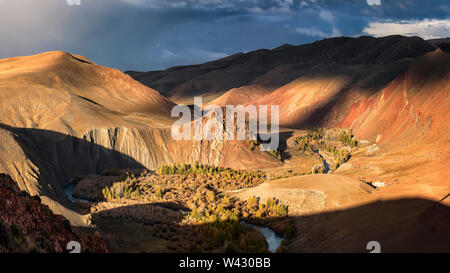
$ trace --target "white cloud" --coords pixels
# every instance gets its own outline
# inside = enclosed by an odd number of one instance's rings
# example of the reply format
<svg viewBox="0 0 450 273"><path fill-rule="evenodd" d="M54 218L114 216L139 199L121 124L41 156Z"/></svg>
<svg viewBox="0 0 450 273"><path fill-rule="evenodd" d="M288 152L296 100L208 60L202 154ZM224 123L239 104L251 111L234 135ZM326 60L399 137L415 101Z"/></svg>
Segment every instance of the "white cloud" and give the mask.
<svg viewBox="0 0 450 273"><path fill-rule="evenodd" d="M325 21L330 25L332 29L331 33L327 33L319 32L316 31L311 34L315 34L316 35L311 35L309 36L326 37L334 37L341 36L341 33L335 24L336 19L332 12L328 10L324 9L321 8L319 14L318 14L321 19ZM307 30L305 33L304 29L301 28L296 30L299 32L304 31L303 35L304 34L307 34Z"/></svg>
<svg viewBox="0 0 450 273"><path fill-rule="evenodd" d="M342 36L342 34L338 28L334 27L332 28L332 32L330 36L331 37L337 37Z"/></svg>
<svg viewBox="0 0 450 273"><path fill-rule="evenodd" d="M371 22L368 26L364 28L363 32L376 37L379 37L391 35L418 36L424 39L430 39L446 37L450 37L450 19L441 20L435 19L426 19L421 21L410 20L406 21L390 22Z"/></svg>
<svg viewBox="0 0 450 273"><path fill-rule="evenodd" d="M229 56L230 55L223 52L215 52L203 49L195 48L196 49L191 49L190 48L189 53L195 55L200 56L205 60L207 61L214 60L222 58Z"/></svg>
<svg viewBox="0 0 450 273"><path fill-rule="evenodd" d="M169 50L166 49L163 51L162 58L169 58L175 56L175 54Z"/></svg>
<svg viewBox="0 0 450 273"><path fill-rule="evenodd" d="M381 0L367 0L367 4L370 6L376 6L374 5L379 6L381 5Z"/></svg>
<svg viewBox="0 0 450 273"><path fill-rule="evenodd" d="M196 63L201 63L215 60L223 58L230 55L223 52L212 51L197 47L192 47L190 48L185 48L177 50L176 53L166 50L163 53L162 57L175 65L191 64Z"/></svg>
<svg viewBox="0 0 450 273"><path fill-rule="evenodd" d="M330 35L320 30L312 28L306 28L300 27L295 30L296 33L310 36L317 37L325 38L330 36Z"/></svg>
<svg viewBox="0 0 450 273"><path fill-rule="evenodd" d="M295 29L295 32L299 34L305 35L313 37L325 38L341 36L341 34L339 30L337 28L333 27L331 32L329 33L323 31L315 28L310 28L300 27Z"/></svg>
<svg viewBox="0 0 450 273"><path fill-rule="evenodd" d="M299 7L301 8L310 6L309 5L309 3L305 1L301 1Z"/></svg>
<svg viewBox="0 0 450 273"><path fill-rule="evenodd" d="M322 9L319 14L319 17L324 20L330 23L332 23L334 20L334 16L330 11L323 9Z"/></svg>

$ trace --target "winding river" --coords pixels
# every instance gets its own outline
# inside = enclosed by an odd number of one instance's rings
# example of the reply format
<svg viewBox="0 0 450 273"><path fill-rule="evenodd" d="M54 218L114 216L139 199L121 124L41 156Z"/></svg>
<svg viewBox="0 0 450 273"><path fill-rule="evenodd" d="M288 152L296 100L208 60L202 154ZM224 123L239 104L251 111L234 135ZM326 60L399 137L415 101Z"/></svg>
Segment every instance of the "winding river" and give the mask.
<svg viewBox="0 0 450 273"><path fill-rule="evenodd" d="M240 222L243 224L252 227L258 230L262 233L266 240L270 252L275 253L278 248L283 240L283 237L279 235L269 228L268 227L255 225L242 221ZM72 203L75 203L75 201L87 201L89 200L79 199L81 198L76 198L72 195L72 191L74 186L75 185L71 184L64 188L64 192L65 194Z"/></svg>
<svg viewBox="0 0 450 273"><path fill-rule="evenodd" d="M68 186L64 188L64 192L65 194L72 203L75 203L78 199L78 201L87 202L91 202L88 200L84 199L76 198L72 195L72 191L74 186L74 184L69 184Z"/></svg>
<svg viewBox="0 0 450 273"><path fill-rule="evenodd" d="M260 231L266 239L268 246L270 252L275 253L278 248L281 244L284 239L283 237L279 235L269 228L268 227L255 225L242 221L241 223L252 227Z"/></svg>

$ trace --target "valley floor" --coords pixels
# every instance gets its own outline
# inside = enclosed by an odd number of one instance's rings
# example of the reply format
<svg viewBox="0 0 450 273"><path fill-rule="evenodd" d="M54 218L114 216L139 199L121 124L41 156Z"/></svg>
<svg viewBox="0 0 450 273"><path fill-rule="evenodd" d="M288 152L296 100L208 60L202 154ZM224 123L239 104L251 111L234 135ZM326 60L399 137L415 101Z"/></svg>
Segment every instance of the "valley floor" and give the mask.
<svg viewBox="0 0 450 273"><path fill-rule="evenodd" d="M385 252L420 251L448 251L450 236L446 231L450 228L449 190L445 183L416 181L413 188L407 178L415 174L407 171L407 165L422 162L426 166L426 158L417 155L402 155L385 152L384 148L367 141L359 141L356 147L349 146L336 137L343 134L342 130L325 129L317 131L298 130L284 140L283 167L243 171L200 165L179 164L164 166L154 172L143 170L128 171L112 170L101 176L87 176L74 186L73 195L91 202L76 201L79 212L89 215L89 221L102 233L112 252L268 252L268 245L262 233L242 221L269 227L284 238L277 252L367 252L366 245L369 241L380 241ZM445 157L445 151L437 151L428 155ZM412 159L407 161L395 160L400 156ZM351 156L339 157L348 150ZM421 176L431 182L433 177Z"/></svg>

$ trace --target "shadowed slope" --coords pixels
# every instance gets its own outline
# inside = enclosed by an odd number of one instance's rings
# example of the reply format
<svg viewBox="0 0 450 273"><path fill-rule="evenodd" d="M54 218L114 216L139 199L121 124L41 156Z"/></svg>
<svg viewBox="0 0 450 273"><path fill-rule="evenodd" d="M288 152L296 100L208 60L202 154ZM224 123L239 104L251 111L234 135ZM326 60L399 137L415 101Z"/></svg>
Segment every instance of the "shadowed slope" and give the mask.
<svg viewBox="0 0 450 273"><path fill-rule="evenodd" d="M18 253L39 252L58 253L69 252L66 248L67 244L71 241L76 241L80 243L82 252L94 252L103 253L108 252L106 246L101 237L97 233L92 236L87 236L83 234L75 234L70 225L63 216L54 214L46 206L41 203L39 198L33 197L19 190L16 183L8 176L0 173L0 235L2 239L0 241L0 253Z"/></svg>
<svg viewBox="0 0 450 273"><path fill-rule="evenodd" d="M354 71L345 68L335 73L328 71L315 72L310 75L301 77L257 101L257 104L271 104L280 106L280 125L290 127L320 126L331 127L349 127L353 129L357 137L382 143L387 138L392 145L395 141L412 142L427 138L432 140L441 135L443 140L448 139L446 133L449 129L446 121L450 118L447 110L450 104L448 97L450 90L450 57L438 49L412 60L403 60L388 66L372 68L368 67L361 68L360 72L366 74L362 77L355 77ZM379 88L375 85L385 83Z"/></svg>
<svg viewBox="0 0 450 273"><path fill-rule="evenodd" d="M374 188L358 180L338 175L309 175L301 177L295 177L267 182L251 189L247 189L235 194L240 198L244 200L251 196L260 196L262 203L273 196L288 206L289 213L295 224L297 232L295 238L285 244L290 252L370 252L366 248L367 243L371 241L380 241L382 252L448 252L450 248L450 236L447 231L450 227L450 209L448 205L448 196L442 195L435 200L413 197L404 191L402 197L387 197L384 192Z"/></svg>
<svg viewBox="0 0 450 273"><path fill-rule="evenodd" d="M428 40L426 41L433 45L439 48L443 51L449 54L450 52L450 38L444 38L440 39L436 39Z"/></svg>
<svg viewBox="0 0 450 273"><path fill-rule="evenodd" d="M240 53L215 61L198 65L174 67L164 71L136 72L128 72L132 77L149 86L158 90L171 99L177 102L191 103L193 96L204 96L209 101L218 97L230 89L248 85L257 85L269 88L275 89L313 70L335 67L334 72L338 71L341 65L386 65L404 58L412 58L420 56L435 49L432 45L417 37L390 36L381 38L366 37L354 38L343 37L326 39L309 44L297 46L286 45L272 50L263 49L244 54Z"/></svg>
<svg viewBox="0 0 450 273"><path fill-rule="evenodd" d="M71 207L61 190L75 177L98 173L109 168L143 168L154 169L163 164L174 163L192 163L199 162L203 164L238 168L258 167L266 165L280 164L276 159L263 152L251 152L244 142L202 141L175 141L171 136L171 124L170 111L174 104L154 90L143 85L117 70L96 65L83 56L74 56L64 52L49 52L33 56L0 60L0 151L4 152L0 159L0 171L11 175L23 190L43 196L56 205L52 208L60 209L57 202L67 207Z"/></svg>
<svg viewBox="0 0 450 273"><path fill-rule="evenodd" d="M450 106L450 56L437 49L415 59L404 59L387 66L375 67L365 66L358 70L364 77L355 77L352 71L346 68L334 73L330 71L318 73L312 72L310 76L303 76L259 100L258 104L274 104L280 106L280 124L289 127L335 127L352 128L357 139L369 141L371 147L362 147L358 153L352 156L348 164L339 169L336 173L375 182L384 181L389 185L401 183L382 190L389 196L398 197L408 192L417 197L422 193L432 199L450 192L450 185L447 178L450 173L449 155L450 151L449 125L450 115L448 110Z"/></svg>
<svg viewBox="0 0 450 273"><path fill-rule="evenodd" d="M296 231L292 237L284 241L281 248L286 252L321 253L368 253L373 249L367 249L367 244L372 241L380 242L382 253L446 252L450 251L450 235L447 231L450 227L450 208L444 204L424 199L399 199L367 203L363 205L326 212L316 212L312 214L290 216L290 221L294 224ZM207 228L211 223L205 223L193 225L180 224L184 216L177 210L169 210L161 207L157 202L153 204L118 205L93 214L93 221L98 227L102 236L107 242L112 251L119 252L160 252L192 252L202 250L197 243L214 242L217 237L211 228ZM268 218L272 222L284 222L287 218ZM214 252L225 252L225 247L220 247ZM131 216L125 224L122 220L124 216ZM216 224L224 223L221 219L216 219Z"/></svg>
<svg viewBox="0 0 450 273"><path fill-rule="evenodd" d="M299 234L293 242L288 245L289 251L302 252L363 252L368 253L372 249L365 249L370 240L380 242L382 253L399 252L403 253L418 252L450 252L450 236L447 231L450 227L450 208L444 204L423 199L400 199L398 200L381 201L344 210L295 218L296 226Z"/></svg>

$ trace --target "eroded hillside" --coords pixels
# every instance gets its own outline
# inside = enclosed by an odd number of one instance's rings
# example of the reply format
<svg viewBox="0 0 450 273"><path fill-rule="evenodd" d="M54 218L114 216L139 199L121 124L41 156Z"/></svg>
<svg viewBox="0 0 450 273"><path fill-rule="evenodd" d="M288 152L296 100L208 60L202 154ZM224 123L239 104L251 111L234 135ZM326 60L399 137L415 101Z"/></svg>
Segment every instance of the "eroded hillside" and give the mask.
<svg viewBox="0 0 450 273"><path fill-rule="evenodd" d="M174 104L154 90L143 85L117 70L100 66L81 56L77 56L62 52L49 52L37 55L0 60L0 149L6 153L0 159L0 171L11 175L19 184L20 188L49 198L42 200L53 207L59 207L52 200L70 207L62 189L73 180L88 174L95 174L111 168L143 168L154 169L162 164L180 162L189 163L200 162L206 164L227 166L236 168L257 167L278 164L276 160L264 153L253 152L244 148L246 144L237 141L226 143L222 141L173 141L170 126L174 121L169 115ZM255 156L260 160L252 161Z"/></svg>
<svg viewBox="0 0 450 273"><path fill-rule="evenodd" d="M259 86L274 90L302 76L309 75L311 71L326 70L330 71L334 74L350 69L358 73L363 67L363 71L372 66L384 66L405 58L414 58L433 51L436 47L417 37L410 38L399 36L391 36L382 38L365 37L355 38L342 37L326 39L309 44L297 46L287 44L272 50L263 49L246 53L239 53L219 60L198 65L174 67L164 71L136 72L127 72L135 79L159 91L166 96L176 102L191 103L194 96L202 96L208 101L215 99L231 89L249 85Z"/></svg>
<svg viewBox="0 0 450 273"><path fill-rule="evenodd" d="M247 199L255 195L262 199L275 196L287 205L297 229L309 228L316 229L315 222L308 226L305 219L318 219L326 224L322 234L336 234L326 230L356 221L354 232L366 229L365 224L357 221L355 215L366 209L377 218L376 205L366 205L376 201L420 197L436 201L444 200L450 191L448 180L450 173L449 118L450 56L422 39L393 36L382 38L333 38L302 46L286 45L276 49L234 55L217 61L195 66L172 68L166 71L142 73L130 72L133 77L154 88L147 87L120 71L100 66L84 57L61 52L50 52L33 56L0 60L0 172L9 174L21 189L38 196L55 212L62 214L76 225L90 225L92 211L82 210L68 200L63 191L66 186L84 182L91 175L97 175L115 169L157 170L159 166L173 163L204 164L213 168L224 167L236 170L266 171L272 180L250 189L239 188L228 197ZM260 141L174 140L171 135L171 126L175 120L169 116L174 103L157 91L178 102L189 102L194 95L203 95L205 104L239 104L280 105L280 144L278 150L270 152L259 151ZM410 238L417 239L422 233L414 230L422 220L430 218L437 225L448 220L439 216L445 207L439 205L439 214L420 214L431 210L432 202L414 201L419 210L402 210L403 202L393 202L381 208L401 207L385 218L391 224L405 211L410 215L410 236L393 244L391 249L395 250ZM152 173L140 180L145 195L138 198L139 204L128 204L131 208L101 207L104 200L95 200L100 209L93 214L119 213L121 218L123 210L140 211L140 207L154 207L154 199L146 197L160 195L153 184L160 184ZM328 244L321 244L319 238L309 231L292 238L284 250L336 251L343 238L331 236ZM195 206L188 200L192 192L176 188L183 184L177 182L165 201L181 200L172 196L178 196L192 210ZM338 214L328 212L345 209L349 219L339 220ZM196 187L202 188L199 181L205 177L187 176ZM343 246L359 250L354 237ZM204 247L211 250L225 249L227 245L212 246L205 242ZM193 250L196 245L180 245L183 251ZM380 226L376 233L382 236L388 231ZM182 215L175 213L175 222L179 223ZM363 206L359 210L349 210L350 206ZM312 213L325 216L305 217ZM389 233L386 238L396 235Z"/></svg>

